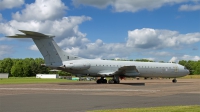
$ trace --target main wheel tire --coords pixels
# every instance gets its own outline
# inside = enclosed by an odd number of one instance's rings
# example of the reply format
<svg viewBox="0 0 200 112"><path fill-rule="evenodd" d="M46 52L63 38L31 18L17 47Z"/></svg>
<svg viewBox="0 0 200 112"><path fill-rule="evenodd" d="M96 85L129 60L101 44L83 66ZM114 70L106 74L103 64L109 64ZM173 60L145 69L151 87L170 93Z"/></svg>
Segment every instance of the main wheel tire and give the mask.
<svg viewBox="0 0 200 112"><path fill-rule="evenodd" d="M119 84L121 82L118 80L119 81L115 80L114 81L115 84Z"/></svg>
<svg viewBox="0 0 200 112"><path fill-rule="evenodd" d="M108 80L104 79L103 78L102 83L106 84L108 82L106 81Z"/></svg>
<svg viewBox="0 0 200 112"><path fill-rule="evenodd" d="M100 80L99 78L96 82L97 84L101 84L102 82L101 78Z"/></svg>

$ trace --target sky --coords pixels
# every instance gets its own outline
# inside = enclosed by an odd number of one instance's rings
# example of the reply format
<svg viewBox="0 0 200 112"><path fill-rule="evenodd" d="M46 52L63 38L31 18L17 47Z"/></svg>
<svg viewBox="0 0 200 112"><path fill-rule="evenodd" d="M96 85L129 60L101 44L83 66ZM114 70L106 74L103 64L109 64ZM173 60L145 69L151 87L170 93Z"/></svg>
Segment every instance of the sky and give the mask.
<svg viewBox="0 0 200 112"><path fill-rule="evenodd" d="M41 54L31 39L17 39L7 38L4 36L13 35L20 32L17 30L28 30L55 35L55 40L64 51L80 57L92 59L118 59L116 58L125 59L147 59L155 61L163 61L167 62L171 61L176 62L180 60L200 60L200 0L0 0L0 59L8 58L43 58Z"/></svg>

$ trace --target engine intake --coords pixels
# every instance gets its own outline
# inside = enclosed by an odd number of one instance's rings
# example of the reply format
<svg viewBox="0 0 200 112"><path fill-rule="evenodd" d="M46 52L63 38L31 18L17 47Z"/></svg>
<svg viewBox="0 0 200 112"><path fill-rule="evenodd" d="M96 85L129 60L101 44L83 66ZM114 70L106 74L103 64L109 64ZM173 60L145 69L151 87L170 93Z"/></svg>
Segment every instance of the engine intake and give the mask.
<svg viewBox="0 0 200 112"><path fill-rule="evenodd" d="M86 70L90 68L90 64L86 63L68 63L70 64L66 64L63 66L65 69L76 70Z"/></svg>

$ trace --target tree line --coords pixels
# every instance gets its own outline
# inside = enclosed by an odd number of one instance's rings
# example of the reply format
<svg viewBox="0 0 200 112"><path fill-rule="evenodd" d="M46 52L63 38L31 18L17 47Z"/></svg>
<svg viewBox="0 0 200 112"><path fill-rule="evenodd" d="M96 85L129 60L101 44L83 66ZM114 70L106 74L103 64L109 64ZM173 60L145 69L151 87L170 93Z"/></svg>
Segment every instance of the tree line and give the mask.
<svg viewBox="0 0 200 112"><path fill-rule="evenodd" d="M50 68L46 67L40 65L44 63L44 60L41 58L32 59L34 58L17 59L6 58L2 60L0 60L0 73L9 73L9 76L18 77L25 77L36 76L36 74L40 73L44 74L48 74L49 73L49 69Z"/></svg>
<svg viewBox="0 0 200 112"><path fill-rule="evenodd" d="M0 60L0 73L9 73L9 76L14 77L27 77L36 76L36 74L46 74L53 73L49 67L41 66L41 64L44 64L44 59L40 58L38 58L32 59L34 58L17 59L6 58L2 60ZM183 61L179 61L179 65L180 64L184 66L188 69L190 70L190 74L192 75L196 74L200 74L200 60L198 61L189 61L181 60ZM72 74L62 71L55 72L62 76L70 75ZM149 62L150 62L150 60L144 59L138 59L134 61ZM132 59L131 61L133 61Z"/></svg>
<svg viewBox="0 0 200 112"><path fill-rule="evenodd" d="M192 61L190 60L188 61L183 60L179 61L179 65L180 64L184 66L189 70L190 70L190 75L200 75L200 60L196 61Z"/></svg>

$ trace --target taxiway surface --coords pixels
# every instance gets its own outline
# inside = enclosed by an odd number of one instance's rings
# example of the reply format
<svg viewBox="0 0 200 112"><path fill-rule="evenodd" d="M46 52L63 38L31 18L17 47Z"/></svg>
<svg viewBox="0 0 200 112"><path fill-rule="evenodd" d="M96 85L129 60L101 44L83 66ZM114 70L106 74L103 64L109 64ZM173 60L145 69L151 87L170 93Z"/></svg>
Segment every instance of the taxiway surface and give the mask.
<svg viewBox="0 0 200 112"><path fill-rule="evenodd" d="M0 112L36 112L34 111L43 112L69 112L94 110L105 109L129 108L138 107L150 107L165 106L188 105L200 105L200 79L178 79L178 83L171 83L171 80L165 79L163 80L125 80L121 81L121 84L95 84L95 82L86 82L64 83L38 84L14 84L0 85Z"/></svg>

